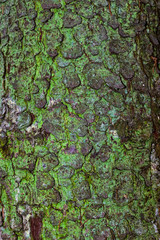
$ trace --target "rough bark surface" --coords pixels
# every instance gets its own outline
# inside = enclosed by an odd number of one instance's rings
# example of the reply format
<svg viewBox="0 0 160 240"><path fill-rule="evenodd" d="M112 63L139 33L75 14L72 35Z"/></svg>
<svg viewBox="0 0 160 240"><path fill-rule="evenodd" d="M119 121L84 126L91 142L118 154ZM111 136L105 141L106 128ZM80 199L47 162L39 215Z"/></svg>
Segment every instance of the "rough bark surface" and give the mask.
<svg viewBox="0 0 160 240"><path fill-rule="evenodd" d="M143 240L158 240L160 236L160 83L160 2L156 0L27 0L0 0L0 157L0 239L21 240L56 240L60 239L73 240L120 240L124 239Z"/></svg>

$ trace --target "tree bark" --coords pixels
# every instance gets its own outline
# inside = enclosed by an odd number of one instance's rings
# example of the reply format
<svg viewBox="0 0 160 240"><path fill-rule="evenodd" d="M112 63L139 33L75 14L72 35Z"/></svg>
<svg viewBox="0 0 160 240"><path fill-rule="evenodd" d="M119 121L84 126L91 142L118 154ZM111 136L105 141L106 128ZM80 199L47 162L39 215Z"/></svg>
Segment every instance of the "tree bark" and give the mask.
<svg viewBox="0 0 160 240"><path fill-rule="evenodd" d="M158 0L88 0L84 1L64 0L29 0L0 0L0 125L0 239L31 239L35 240L52 239L100 240L111 239L153 239L158 240L160 236L160 79L160 5Z"/></svg>

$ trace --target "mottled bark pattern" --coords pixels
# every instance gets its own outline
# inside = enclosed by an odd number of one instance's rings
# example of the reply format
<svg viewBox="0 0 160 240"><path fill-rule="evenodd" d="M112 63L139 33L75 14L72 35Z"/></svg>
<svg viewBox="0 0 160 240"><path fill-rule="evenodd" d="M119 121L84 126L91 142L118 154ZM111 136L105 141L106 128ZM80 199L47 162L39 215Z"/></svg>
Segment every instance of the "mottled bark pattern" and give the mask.
<svg viewBox="0 0 160 240"><path fill-rule="evenodd" d="M73 240L113 240L134 239L159 240L160 236L160 78L160 5L159 0L28 0L0 0L0 180L0 239L11 240L56 240L60 239Z"/></svg>

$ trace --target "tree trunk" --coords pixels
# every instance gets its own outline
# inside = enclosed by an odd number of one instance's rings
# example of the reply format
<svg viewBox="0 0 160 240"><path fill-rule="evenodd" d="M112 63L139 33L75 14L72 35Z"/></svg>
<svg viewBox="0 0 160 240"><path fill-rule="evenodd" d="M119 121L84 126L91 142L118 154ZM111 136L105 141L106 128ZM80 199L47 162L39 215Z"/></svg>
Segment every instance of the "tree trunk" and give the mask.
<svg viewBox="0 0 160 240"><path fill-rule="evenodd" d="M0 0L0 121L1 125L0 130L0 239L22 240L59 239L93 240L118 239L153 239L158 240L160 235L160 84L160 5L158 0L60 0Z"/></svg>

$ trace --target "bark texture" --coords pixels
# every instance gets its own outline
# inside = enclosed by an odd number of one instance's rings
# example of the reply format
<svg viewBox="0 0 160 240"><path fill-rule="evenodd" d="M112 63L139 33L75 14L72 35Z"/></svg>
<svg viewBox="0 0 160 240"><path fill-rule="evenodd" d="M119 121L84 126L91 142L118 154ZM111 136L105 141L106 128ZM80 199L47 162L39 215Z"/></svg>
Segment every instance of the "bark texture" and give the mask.
<svg viewBox="0 0 160 240"><path fill-rule="evenodd" d="M160 79L160 2L155 0L26 0L0 0L0 154L0 240L57 240L61 239L72 240L121 240L125 239L134 240L158 240L160 236Z"/></svg>

